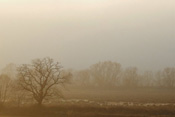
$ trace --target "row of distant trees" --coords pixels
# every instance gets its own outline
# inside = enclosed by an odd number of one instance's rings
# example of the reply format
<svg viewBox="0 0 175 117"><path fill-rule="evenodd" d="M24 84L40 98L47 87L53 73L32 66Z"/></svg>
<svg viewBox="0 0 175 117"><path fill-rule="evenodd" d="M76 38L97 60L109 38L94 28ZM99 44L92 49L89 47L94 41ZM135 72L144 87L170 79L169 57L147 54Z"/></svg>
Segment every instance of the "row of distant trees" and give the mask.
<svg viewBox="0 0 175 117"><path fill-rule="evenodd" d="M39 104L37 105L42 105L43 101L47 100L54 97L62 97L62 93L60 91L60 87L63 86L63 87L71 81L71 85L81 87L101 87L105 88L112 87L125 87L129 88L144 87L154 87L175 88L175 68L166 68L161 71L156 72L148 71L139 74L137 67L132 67L124 69L122 67L119 63L115 62L107 61L98 63L93 65L87 69L78 71L68 70L63 70L59 63L50 58L44 58L42 59L37 59L33 60L30 64L24 64L17 67L15 64L10 64L5 67L2 71L0 78L0 105L3 105L5 103L15 102L19 107L25 99L29 99L33 100Z"/></svg>
<svg viewBox="0 0 175 117"><path fill-rule="evenodd" d="M87 69L74 72L73 73L73 78L74 84L81 86L86 86L86 87L90 86L103 87L130 87L155 87L174 88L175 86L175 68L171 67L172 68L169 67L157 72L147 71L140 73L136 67L131 67L124 69L123 70L121 64L114 62L108 61L104 61L106 62L100 62L91 66L91 67Z"/></svg>

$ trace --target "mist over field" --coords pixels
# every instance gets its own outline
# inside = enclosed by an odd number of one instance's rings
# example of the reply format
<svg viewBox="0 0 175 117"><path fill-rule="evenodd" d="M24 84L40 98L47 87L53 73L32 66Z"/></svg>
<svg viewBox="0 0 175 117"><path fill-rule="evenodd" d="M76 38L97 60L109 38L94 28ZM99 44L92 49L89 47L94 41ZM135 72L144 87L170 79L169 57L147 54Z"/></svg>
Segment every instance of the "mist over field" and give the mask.
<svg viewBox="0 0 175 117"><path fill-rule="evenodd" d="M168 116L166 117L175 116L175 57L175 1L173 0L29 0L0 0L0 116L11 117L17 116L22 117L26 116L39 117L45 116L50 117L54 117L58 116L65 117L71 117L124 116L145 116Z"/></svg>

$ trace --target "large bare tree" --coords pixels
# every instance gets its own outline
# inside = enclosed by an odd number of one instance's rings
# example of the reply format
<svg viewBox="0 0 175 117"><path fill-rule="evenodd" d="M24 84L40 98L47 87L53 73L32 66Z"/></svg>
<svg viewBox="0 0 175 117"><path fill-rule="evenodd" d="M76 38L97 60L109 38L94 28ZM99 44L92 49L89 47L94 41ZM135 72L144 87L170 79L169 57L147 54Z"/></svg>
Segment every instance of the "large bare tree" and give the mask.
<svg viewBox="0 0 175 117"><path fill-rule="evenodd" d="M18 67L18 73L19 83L22 88L32 93L33 97L38 103L38 105L42 105L43 100L47 97L52 96L55 92L55 88L59 85L63 85L66 83L68 83L70 76L70 74L64 75L64 77L61 73L61 67L58 62L54 62L52 58L47 57L47 58L33 60L31 64L25 64ZM58 94L57 92L56 94Z"/></svg>

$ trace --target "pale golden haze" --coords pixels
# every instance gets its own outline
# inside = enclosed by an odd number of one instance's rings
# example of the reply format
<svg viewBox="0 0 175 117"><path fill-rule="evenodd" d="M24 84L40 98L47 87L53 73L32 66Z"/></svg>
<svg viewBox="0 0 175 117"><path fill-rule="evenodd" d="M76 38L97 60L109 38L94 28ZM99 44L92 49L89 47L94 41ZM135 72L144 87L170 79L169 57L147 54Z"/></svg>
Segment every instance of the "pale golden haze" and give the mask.
<svg viewBox="0 0 175 117"><path fill-rule="evenodd" d="M62 63L62 65L66 68L80 69L89 67L90 65L100 61L109 60L120 62L124 66L134 66L144 70L146 69L153 70L161 69L168 66L175 66L175 20L175 0L29 0L0 0L0 68L6 67L4 66L10 62L19 64L29 62L31 59L49 56Z"/></svg>

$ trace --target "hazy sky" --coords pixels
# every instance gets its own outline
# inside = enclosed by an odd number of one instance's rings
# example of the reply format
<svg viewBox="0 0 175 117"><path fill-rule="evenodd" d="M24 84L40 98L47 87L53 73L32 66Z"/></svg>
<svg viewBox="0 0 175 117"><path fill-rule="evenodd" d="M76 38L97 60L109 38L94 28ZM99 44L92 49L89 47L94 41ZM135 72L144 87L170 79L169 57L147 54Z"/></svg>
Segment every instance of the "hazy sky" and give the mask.
<svg viewBox="0 0 175 117"><path fill-rule="evenodd" d="M89 67L91 65L100 61L110 60L121 63L123 67L135 66L143 70L154 70L161 69L168 66L175 67L175 0L0 0L0 68L4 68L6 64L11 63L21 64L30 62L30 60L49 56L60 62L66 68L80 69Z"/></svg>

